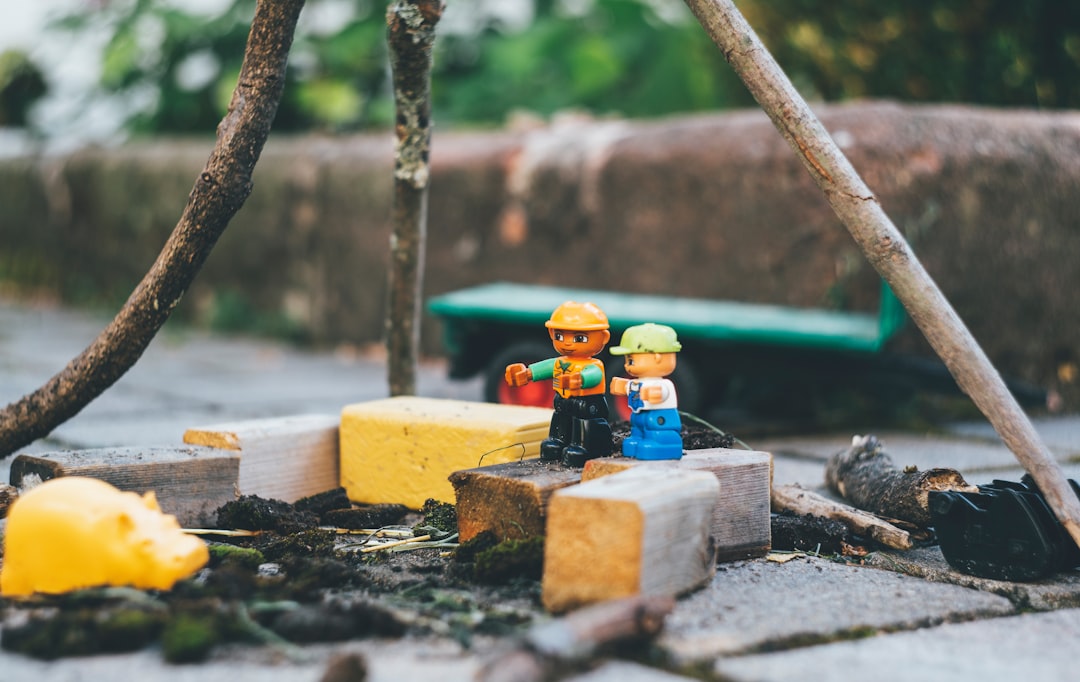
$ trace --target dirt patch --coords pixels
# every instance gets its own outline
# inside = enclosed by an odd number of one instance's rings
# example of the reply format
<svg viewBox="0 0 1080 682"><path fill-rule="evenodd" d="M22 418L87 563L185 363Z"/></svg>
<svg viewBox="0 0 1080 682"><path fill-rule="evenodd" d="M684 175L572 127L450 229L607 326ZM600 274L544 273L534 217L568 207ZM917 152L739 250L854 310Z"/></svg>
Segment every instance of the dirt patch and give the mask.
<svg viewBox="0 0 1080 682"><path fill-rule="evenodd" d="M248 496L219 510L219 525L258 531L245 537L207 536L211 557L208 566L167 593L121 588L97 588L60 595L39 595L23 600L0 600L0 613L4 621L2 648L42 659L137 650L157 641L167 662L204 661L218 644L247 643L286 647L291 643L330 642L366 637L399 637L408 633L448 635L467 645L476 634L515 635L544 614L540 604L539 570L542 545L513 548L504 543L472 549L456 559L456 519L453 506L430 502L421 513L404 514L393 505L377 505L376 516L389 514L405 524L382 528L383 537L352 531L319 529L320 522L336 513L342 498L335 493L291 504ZM396 548L378 549L380 543L405 542ZM423 543L412 542L418 535L431 538Z"/></svg>

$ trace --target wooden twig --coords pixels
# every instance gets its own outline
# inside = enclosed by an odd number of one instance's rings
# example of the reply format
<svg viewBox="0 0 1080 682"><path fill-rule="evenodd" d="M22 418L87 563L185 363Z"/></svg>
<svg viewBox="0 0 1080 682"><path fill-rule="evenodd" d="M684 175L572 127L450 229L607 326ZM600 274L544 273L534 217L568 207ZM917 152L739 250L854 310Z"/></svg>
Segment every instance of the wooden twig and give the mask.
<svg viewBox="0 0 1080 682"><path fill-rule="evenodd" d="M476 676L482 682L535 682L558 677L558 672L570 670L605 649L620 644L640 644L656 637L662 629L664 620L674 607L674 599L670 597L638 596L601 603L575 611L561 618L535 626L527 634L519 646L491 661Z"/></svg>
<svg viewBox="0 0 1080 682"><path fill-rule="evenodd" d="M435 35L435 26L441 17L443 6L441 0L396 0L387 10L388 37L396 112L396 137L391 250L387 315L388 378L391 396L415 394L419 336L420 305L426 234L427 192L429 177L431 51Z"/></svg>
<svg viewBox="0 0 1080 682"><path fill-rule="evenodd" d="M1080 544L1080 502L1069 486L1062 471L990 361L883 210L876 196L872 193L788 79L731 0L685 0L689 7L781 134L786 139L879 275L887 282L962 389L968 394L1038 485L1056 515L1076 543Z"/></svg>
<svg viewBox="0 0 1080 682"><path fill-rule="evenodd" d="M13 486L4 484L0 484L0 519L5 518L10 507L18 498L18 490Z"/></svg>
<svg viewBox="0 0 1080 682"><path fill-rule="evenodd" d="M850 449L833 454L826 463L826 485L857 508L883 516L909 522L925 528L931 525L929 509L929 492L937 491L977 492L978 488L967 483L959 472L950 468L935 468L923 471L898 469L877 438L872 436L854 436Z"/></svg>
<svg viewBox="0 0 1080 682"><path fill-rule="evenodd" d="M0 410L0 459L45 435L76 414L121 377L137 361L181 299L225 228L251 192L253 171L269 132L284 87L287 58L303 0L262 0L257 4L238 81L225 117L218 126L216 145L189 195L186 208L158 258L111 323L81 354L39 389Z"/></svg>
<svg viewBox="0 0 1080 682"><path fill-rule="evenodd" d="M903 550L912 549L913 543L909 533L872 514L853 507L832 501L818 494L793 485L773 486L771 494L772 508L774 512L789 511L800 515L807 514L836 520L844 524L853 532L892 548Z"/></svg>

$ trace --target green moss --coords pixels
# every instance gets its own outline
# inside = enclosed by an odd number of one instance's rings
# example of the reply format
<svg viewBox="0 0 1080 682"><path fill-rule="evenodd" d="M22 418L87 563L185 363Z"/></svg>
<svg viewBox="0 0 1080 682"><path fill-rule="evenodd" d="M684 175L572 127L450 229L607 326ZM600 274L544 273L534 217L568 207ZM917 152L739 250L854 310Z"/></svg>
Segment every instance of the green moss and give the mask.
<svg viewBox="0 0 1080 682"><path fill-rule="evenodd" d="M257 570L259 565L267 562L263 553L256 549L236 546L222 543L210 543L208 547L210 555L210 567L215 568L224 564L230 564L253 571Z"/></svg>
<svg viewBox="0 0 1080 682"><path fill-rule="evenodd" d="M544 540L542 535L523 540L514 539L504 541L488 549L478 552L475 557L474 576L478 582L490 584L505 584L516 578L538 580L542 577Z"/></svg>
<svg viewBox="0 0 1080 682"><path fill-rule="evenodd" d="M432 527L449 534L453 534L458 532L456 509L452 504L440 502L433 499L428 499L424 504L421 511L424 515L424 519L420 526L427 526Z"/></svg>
<svg viewBox="0 0 1080 682"><path fill-rule="evenodd" d="M166 624L162 637L162 646L165 659L171 663L188 663L201 662L207 658L219 636L215 617L181 612Z"/></svg>
<svg viewBox="0 0 1080 682"><path fill-rule="evenodd" d="M338 536L332 531L319 530L315 529L291 534L269 543L261 548L266 561L277 562L294 557L328 557L333 555Z"/></svg>

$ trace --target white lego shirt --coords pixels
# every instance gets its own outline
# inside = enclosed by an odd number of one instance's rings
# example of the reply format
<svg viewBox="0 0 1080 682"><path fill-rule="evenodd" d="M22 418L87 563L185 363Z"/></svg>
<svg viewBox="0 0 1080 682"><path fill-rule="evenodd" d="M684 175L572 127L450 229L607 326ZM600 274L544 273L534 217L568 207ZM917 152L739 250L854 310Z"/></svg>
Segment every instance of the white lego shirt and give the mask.
<svg viewBox="0 0 1080 682"><path fill-rule="evenodd" d="M644 403L638 410L677 409L677 398L673 383L668 379L659 377L631 378L627 387L628 396L641 391L646 388L653 386L660 386L662 391L662 400L658 402L641 401Z"/></svg>

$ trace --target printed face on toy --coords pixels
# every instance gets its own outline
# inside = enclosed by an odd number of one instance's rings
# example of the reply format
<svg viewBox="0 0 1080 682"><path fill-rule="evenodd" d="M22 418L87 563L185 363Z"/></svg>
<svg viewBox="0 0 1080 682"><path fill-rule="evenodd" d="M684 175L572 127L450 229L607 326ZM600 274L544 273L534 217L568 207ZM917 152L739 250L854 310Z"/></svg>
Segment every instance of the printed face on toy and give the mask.
<svg viewBox="0 0 1080 682"><path fill-rule="evenodd" d="M670 375L676 367L676 353L635 353L626 355L624 366L627 373L635 377L664 377Z"/></svg>
<svg viewBox="0 0 1080 682"><path fill-rule="evenodd" d="M587 358L595 356L604 348L610 338L610 332L606 330L583 331L575 330L549 329L549 334L552 340L553 346L557 352L564 356L578 358Z"/></svg>

